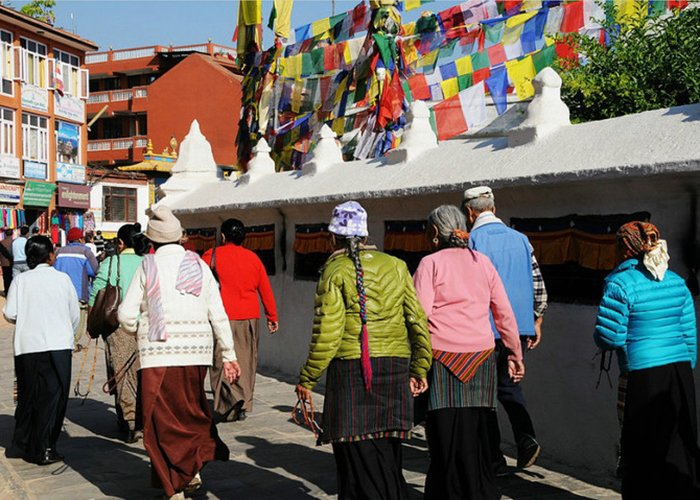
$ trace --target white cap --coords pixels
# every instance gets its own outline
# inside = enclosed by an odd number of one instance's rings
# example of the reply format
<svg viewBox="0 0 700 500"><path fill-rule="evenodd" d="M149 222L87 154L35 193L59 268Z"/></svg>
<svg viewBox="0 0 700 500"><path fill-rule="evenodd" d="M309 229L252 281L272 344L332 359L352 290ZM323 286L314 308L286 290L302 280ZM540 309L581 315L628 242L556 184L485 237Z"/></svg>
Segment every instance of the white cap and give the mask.
<svg viewBox="0 0 700 500"><path fill-rule="evenodd" d="M464 195L464 201L466 202L473 199L481 197L489 198L494 199L493 192L490 187L486 186L480 186L465 190Z"/></svg>

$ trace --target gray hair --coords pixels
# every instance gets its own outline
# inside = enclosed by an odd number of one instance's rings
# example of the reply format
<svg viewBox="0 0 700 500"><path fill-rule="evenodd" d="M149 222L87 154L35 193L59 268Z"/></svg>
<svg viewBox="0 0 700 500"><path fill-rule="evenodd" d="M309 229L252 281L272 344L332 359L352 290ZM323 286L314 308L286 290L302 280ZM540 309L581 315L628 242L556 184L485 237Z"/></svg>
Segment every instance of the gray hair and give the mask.
<svg viewBox="0 0 700 500"><path fill-rule="evenodd" d="M464 207L468 207L478 214L487 211L493 211L495 204L493 197L479 196L480 197L473 198L469 200L464 202Z"/></svg>
<svg viewBox="0 0 700 500"><path fill-rule="evenodd" d="M430 213L427 220L428 224L434 226L437 230L437 236L441 247L449 247L466 248L468 244L468 240L460 237L454 233L455 229L466 232L466 219L463 213L456 207L452 205L441 205Z"/></svg>

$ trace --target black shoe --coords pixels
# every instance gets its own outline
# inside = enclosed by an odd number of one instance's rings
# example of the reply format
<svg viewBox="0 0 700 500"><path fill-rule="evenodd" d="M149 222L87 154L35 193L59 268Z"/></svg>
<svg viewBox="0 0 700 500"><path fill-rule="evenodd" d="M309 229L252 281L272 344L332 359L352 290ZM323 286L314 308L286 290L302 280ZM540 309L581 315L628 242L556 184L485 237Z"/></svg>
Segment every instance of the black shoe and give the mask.
<svg viewBox="0 0 700 500"><path fill-rule="evenodd" d="M247 417L247 415L246 410L240 410L238 413L238 421L242 421L246 419Z"/></svg>
<svg viewBox="0 0 700 500"><path fill-rule="evenodd" d="M143 436L142 431L136 430L131 430L127 432L125 439L125 443L130 444L132 444L138 442Z"/></svg>
<svg viewBox="0 0 700 500"><path fill-rule="evenodd" d="M520 448L518 452L517 463L517 467L520 469L528 468L534 464L540 452L540 446L534 438L529 438Z"/></svg>
<svg viewBox="0 0 700 500"><path fill-rule="evenodd" d="M48 465L64 461L64 456L60 454L51 448L47 448L42 455L32 460L27 460L38 465Z"/></svg>

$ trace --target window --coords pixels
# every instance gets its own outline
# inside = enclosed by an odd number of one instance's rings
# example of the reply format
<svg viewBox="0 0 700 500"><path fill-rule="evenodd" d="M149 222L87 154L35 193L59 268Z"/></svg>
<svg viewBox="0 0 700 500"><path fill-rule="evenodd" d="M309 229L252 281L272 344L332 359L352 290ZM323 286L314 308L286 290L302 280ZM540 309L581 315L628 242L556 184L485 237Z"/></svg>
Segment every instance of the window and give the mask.
<svg viewBox="0 0 700 500"><path fill-rule="evenodd" d="M121 78L116 77L114 78L109 78L104 80L104 90L106 91L119 90L121 89Z"/></svg>
<svg viewBox="0 0 700 500"><path fill-rule="evenodd" d="M269 225L262 225L246 227L246 235L242 246L254 252L259 257L265 268L268 275L276 275L275 248L275 224Z"/></svg>
<svg viewBox="0 0 700 500"><path fill-rule="evenodd" d="M329 234L327 230L327 224L313 224L309 225L296 225L296 235L293 247L295 253L294 274L294 278L298 280L317 281L320 275L320 269L326 261L332 252L329 240Z"/></svg>
<svg viewBox="0 0 700 500"><path fill-rule="evenodd" d="M47 49L45 45L26 38L21 38L20 41L21 48L20 73L22 81L33 86L44 88L48 87Z"/></svg>
<svg viewBox="0 0 700 500"><path fill-rule="evenodd" d="M42 162L48 162L48 118L26 113L22 113L22 120L23 158L26 160L32 160Z"/></svg>
<svg viewBox="0 0 700 500"><path fill-rule="evenodd" d="M102 137L105 139L121 138L124 137L123 130L122 118L107 118L102 120L103 132Z"/></svg>
<svg viewBox="0 0 700 500"><path fill-rule="evenodd" d="M100 81L98 80L90 80L89 85L89 89L90 93L100 92Z"/></svg>
<svg viewBox="0 0 700 500"><path fill-rule="evenodd" d="M542 272L550 301L583 304L598 304L601 299L605 276L616 267L615 256L616 232L623 224L637 220L650 220L649 212L638 212L633 214L595 215L569 215L557 218L527 219L511 218L511 227L527 235L533 248Z"/></svg>
<svg viewBox="0 0 700 500"><path fill-rule="evenodd" d="M55 124L56 130L56 161L65 163L80 164L79 158L80 150L80 126L57 120Z"/></svg>
<svg viewBox="0 0 700 500"><path fill-rule="evenodd" d="M127 80L127 87L130 88L141 86L141 75L130 75Z"/></svg>
<svg viewBox="0 0 700 500"><path fill-rule="evenodd" d="M12 81L15 75L14 64L14 58L12 45L13 37L12 33L4 30L0 30L0 79L1 77L0 93L9 95L13 95L13 83Z"/></svg>
<svg viewBox="0 0 700 500"><path fill-rule="evenodd" d="M384 251L388 254L399 258L406 262L408 268L411 274L415 272L421 259L430 253L430 249L428 243L426 235L426 221L385 221Z"/></svg>
<svg viewBox="0 0 700 500"><path fill-rule="evenodd" d="M112 187L106 185L103 189L103 220L109 222L135 222L137 219L137 190L132 188Z"/></svg>
<svg viewBox="0 0 700 500"><path fill-rule="evenodd" d="M14 111L6 108L0 108L0 155L4 155L15 156L15 134Z"/></svg>
<svg viewBox="0 0 700 500"><path fill-rule="evenodd" d="M81 93L80 68L80 61L79 57L57 49L54 49L55 68L52 77L52 87L60 91L69 96L80 97Z"/></svg>

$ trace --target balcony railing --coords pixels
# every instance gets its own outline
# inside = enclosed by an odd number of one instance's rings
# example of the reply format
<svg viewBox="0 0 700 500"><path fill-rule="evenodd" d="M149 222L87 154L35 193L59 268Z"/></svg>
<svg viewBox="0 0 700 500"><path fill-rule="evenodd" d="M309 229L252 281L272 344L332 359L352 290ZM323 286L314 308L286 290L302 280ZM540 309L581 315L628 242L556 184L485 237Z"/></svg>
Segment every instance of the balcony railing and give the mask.
<svg viewBox="0 0 700 500"><path fill-rule="evenodd" d="M88 104L102 103L124 101L128 101L137 98L146 98L148 94L147 87L132 88L134 89L91 93L87 101Z"/></svg>
<svg viewBox="0 0 700 500"><path fill-rule="evenodd" d="M86 55L86 64L90 64L103 63L111 61L121 61L148 57L152 57L158 53L179 52L186 52L190 51L213 55L219 53L229 54L235 57L237 53L235 49L210 43L203 44L171 47L167 47L156 45L154 46L128 49L116 50L105 52L95 52Z"/></svg>
<svg viewBox="0 0 700 500"><path fill-rule="evenodd" d="M97 140L88 141L88 145L87 148L88 152L126 150L143 148L147 147L148 138L144 136L136 136L138 137L111 139Z"/></svg>

